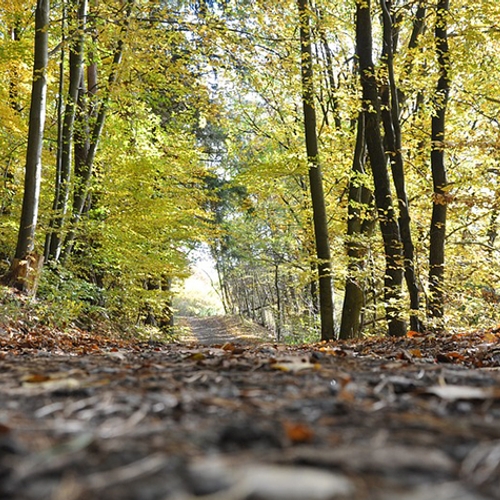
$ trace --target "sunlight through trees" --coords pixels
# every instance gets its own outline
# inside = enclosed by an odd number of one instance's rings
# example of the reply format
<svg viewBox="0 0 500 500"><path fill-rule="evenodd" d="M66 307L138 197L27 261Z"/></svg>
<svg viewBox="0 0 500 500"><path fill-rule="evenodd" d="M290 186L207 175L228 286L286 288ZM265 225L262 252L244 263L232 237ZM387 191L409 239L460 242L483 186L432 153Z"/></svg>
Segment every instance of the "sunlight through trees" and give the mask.
<svg viewBox="0 0 500 500"><path fill-rule="evenodd" d="M278 340L347 338L374 333L405 335L407 330L422 331L497 323L499 295L498 220L500 212L498 152L500 94L499 61L500 33L494 22L500 14L498 2L376 0L343 2L288 0L264 3L245 0L179 0L166 2L65 0L57 2L8 0L0 8L0 252L5 283L31 294L38 290L39 297L68 304L68 316L94 315L130 325L150 319L170 329L175 308L171 301L190 272L190 255L203 245L209 249L217 275L218 291L225 313L244 315L270 328Z"/></svg>

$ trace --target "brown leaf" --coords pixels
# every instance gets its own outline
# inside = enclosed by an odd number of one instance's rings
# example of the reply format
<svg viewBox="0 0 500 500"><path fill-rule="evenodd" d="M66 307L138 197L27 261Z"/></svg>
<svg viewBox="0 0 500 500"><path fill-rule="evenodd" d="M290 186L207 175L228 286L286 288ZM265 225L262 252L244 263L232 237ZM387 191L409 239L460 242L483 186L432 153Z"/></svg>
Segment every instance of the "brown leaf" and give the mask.
<svg viewBox="0 0 500 500"><path fill-rule="evenodd" d="M22 378L23 383L42 383L51 380L51 378L49 375L39 374L31 374Z"/></svg>
<svg viewBox="0 0 500 500"><path fill-rule="evenodd" d="M286 421L283 424L285 433L289 440L293 443L302 443L311 442L314 437L314 431L307 425L302 423L298 423Z"/></svg>

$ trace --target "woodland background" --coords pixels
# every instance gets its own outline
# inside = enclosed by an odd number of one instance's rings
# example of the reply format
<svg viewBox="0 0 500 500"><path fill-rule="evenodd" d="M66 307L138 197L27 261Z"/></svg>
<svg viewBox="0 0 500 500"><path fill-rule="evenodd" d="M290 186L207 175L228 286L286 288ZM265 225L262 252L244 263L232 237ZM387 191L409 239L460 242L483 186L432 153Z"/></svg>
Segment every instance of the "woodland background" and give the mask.
<svg viewBox="0 0 500 500"><path fill-rule="evenodd" d="M273 329L278 339L297 340L378 333L405 334L408 328L421 330L487 327L498 323L500 261L498 257L499 177L499 84L500 4L494 0L477 2L437 0L326 1L170 0L80 0L27 2L4 0L0 9L0 247L5 283L37 297L30 321L62 325L74 322L89 328L104 320L138 332L147 327L168 332L172 323L172 300L177 284L190 275L190 256L201 246L209 250L217 271L225 312L243 314ZM11 297L2 312L8 318L25 299ZM317 208L323 207L326 234L318 235ZM332 298L321 297L320 290L333 292Z"/></svg>

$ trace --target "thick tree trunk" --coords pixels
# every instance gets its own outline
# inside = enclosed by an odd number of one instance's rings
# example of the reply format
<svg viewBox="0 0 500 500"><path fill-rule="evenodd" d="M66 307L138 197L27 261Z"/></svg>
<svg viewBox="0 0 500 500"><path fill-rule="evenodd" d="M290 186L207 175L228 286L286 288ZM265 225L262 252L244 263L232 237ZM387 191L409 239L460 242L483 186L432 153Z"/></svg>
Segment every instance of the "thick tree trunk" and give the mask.
<svg viewBox="0 0 500 500"><path fill-rule="evenodd" d="M330 252L326 209L323 188L321 165L319 161L319 156L316 125L316 116L314 104L313 68L312 61L311 39L308 4L306 0L298 0L299 21L300 25L301 59L302 93L306 146L309 169L309 178L313 212L313 219L318 266L320 314L321 322L321 338L325 340L334 339L334 318Z"/></svg>
<svg viewBox="0 0 500 500"><path fill-rule="evenodd" d="M54 201L53 206L55 213L50 225L50 231L47 236L48 245L47 259L58 261L61 249L62 239L61 231L68 208L72 167L72 151L74 132L74 127L79 90L83 73L84 33L87 15L87 0L73 0L73 10L77 12L76 26L74 26L71 37L75 43L70 44L69 65L69 86L62 127L60 145L61 149L60 156L60 163L57 170Z"/></svg>
<svg viewBox="0 0 500 500"><path fill-rule="evenodd" d="M447 206L449 196L447 190L447 177L444 159L445 117L449 91L449 59L447 33L447 20L449 8L449 0L438 0L436 8L435 41L440 75L438 80L434 98L434 110L431 127L431 163L434 193L433 200L433 208L430 232L429 281L429 296L428 313L431 318L442 318L444 313L444 288L445 244Z"/></svg>
<svg viewBox="0 0 500 500"><path fill-rule="evenodd" d="M381 113L377 85L372 58L372 31L370 7L370 1L358 0L356 11L356 37L362 88L363 102L366 126L366 140L375 189L375 199L378 212L378 217L384 244L386 267L384 282L384 295L389 334L393 336L403 336L406 332L406 324L399 318L403 275L403 256L402 245L399 228L394 209L387 166L387 160L384 150L380 129Z"/></svg>
<svg viewBox="0 0 500 500"><path fill-rule="evenodd" d="M6 279L9 284L23 291L34 293L36 278L41 269L43 259L34 253L35 237L38 215L42 165L41 160L45 123L47 83L48 47L48 31L50 7L50 0L37 0L35 23L34 60L32 89L29 120L28 143L26 160L23 202L15 257Z"/></svg>
<svg viewBox="0 0 500 500"><path fill-rule="evenodd" d="M398 93L394 72L394 26L392 17L390 0L380 0L383 14L383 28L384 35L383 60L386 64L388 83L387 88L382 94L382 101L383 107L382 116L385 134L385 142L392 173L393 180L398 200L399 219L398 218L404 255L404 272L410 300L410 326L413 331L421 331L418 313L420 306L420 293L415 273L414 256L414 247L411 233L410 220L409 201L406 192L400 121L400 113Z"/></svg>

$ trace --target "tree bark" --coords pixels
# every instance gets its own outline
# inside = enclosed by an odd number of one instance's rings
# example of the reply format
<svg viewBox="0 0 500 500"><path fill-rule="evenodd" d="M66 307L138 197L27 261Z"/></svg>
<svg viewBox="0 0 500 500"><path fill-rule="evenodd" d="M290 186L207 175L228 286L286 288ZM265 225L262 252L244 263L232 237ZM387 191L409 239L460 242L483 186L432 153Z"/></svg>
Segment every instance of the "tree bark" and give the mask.
<svg viewBox="0 0 500 500"><path fill-rule="evenodd" d="M413 49L417 47L418 39L423 32L425 27L425 17L427 9L427 4L425 0L420 0L418 4L416 12L413 21L413 27L408 46L409 49Z"/></svg>
<svg viewBox="0 0 500 500"><path fill-rule="evenodd" d="M347 232L348 238L347 244L348 268L339 337L345 339L358 337L361 332L361 316L365 301L365 288L361 285L359 276L366 266L367 248L359 239L365 234L371 232L371 221L366 219L366 214L361 212L368 210L371 202L372 194L360 177L365 173L365 164L366 148L364 114L360 113L357 123L356 145L354 153L351 178L349 183Z"/></svg>
<svg viewBox="0 0 500 500"><path fill-rule="evenodd" d="M372 57L372 26L369 0L357 0L356 7L356 33L357 49L361 79L363 104L366 127L366 140L375 189L375 198L379 222L383 239L386 262L386 268L384 282L384 295L389 334L393 336L401 336L406 334L406 326L400 317L401 290L403 278L403 256L400 232L394 209L387 166L387 160L384 149L380 129L381 113L377 85Z"/></svg>
<svg viewBox="0 0 500 500"><path fill-rule="evenodd" d="M45 124L46 106L48 53L48 31L50 8L50 0L37 0L35 19L34 61L31 99L29 120L28 143L26 157L24 191L21 216L15 255L10 269L6 278L7 283L25 292L34 293L36 281L36 276L41 270L43 259L34 253L35 238L37 223L40 192L42 166L41 161Z"/></svg>
<svg viewBox="0 0 500 500"><path fill-rule="evenodd" d="M393 180L398 200L398 209L399 213L398 222L400 230L404 256L404 273L410 300L410 326L413 331L420 331L421 327L418 312L420 305L420 293L415 273L414 256L414 247L411 233L409 203L406 191L400 120L400 111L398 93L394 72L394 25L392 17L390 0L381 0L381 4L383 16L383 49L382 58L387 68L387 85L382 93L382 119L384 127L386 149L391 167Z"/></svg>
<svg viewBox="0 0 500 500"><path fill-rule="evenodd" d="M325 80L326 94L326 102L322 104L323 112L323 123L329 126L329 113L332 114L335 126L338 131L341 127L341 119L339 113L339 106L338 99L335 92L337 86L335 81L333 56L323 24L323 16L321 10L317 9L316 18L317 16L317 24L316 28L321 42L321 46L325 62L326 82Z"/></svg>
<svg viewBox="0 0 500 500"><path fill-rule="evenodd" d="M90 133L88 144L83 147L79 147L78 154L84 154L84 158L79 158L77 170L75 161L75 186L73 200L73 211L71 225L72 226L65 239L63 252L61 258L64 263L73 251L74 242L76 235L76 228L80 221L85 209L85 205L87 200L98 146L104 126L109 106L110 92L116 82L123 55L124 45L124 36L128 28L134 0L128 0L126 6L121 32L121 36L116 45L107 82L107 87L97 110L94 125ZM95 93L95 82L92 81L89 85L88 89L89 93ZM96 68L91 65L89 73L91 80L93 75L91 72ZM86 142L83 138L81 142Z"/></svg>
<svg viewBox="0 0 500 500"><path fill-rule="evenodd" d="M54 198L52 206L53 214L49 224L49 228L45 238L44 255L45 262L49 260L51 241L54 234L53 226L56 215L56 211L61 190L60 183L62 168L62 144L64 116L64 91L65 81L66 47L67 11L66 6L64 3L61 8L61 36L59 66L59 79L58 84L57 107L57 149L55 167L56 166L54 192Z"/></svg>
<svg viewBox="0 0 500 500"><path fill-rule="evenodd" d="M309 8L306 0L298 0L298 6L300 30L302 93L306 148L309 167L309 179L313 213L313 220L318 267L319 293L321 328L321 340L332 340L334 336L334 318L330 252L326 209L323 188L322 173L319 155L316 125L316 115L314 105L313 64L312 56Z"/></svg>
<svg viewBox="0 0 500 500"><path fill-rule="evenodd" d="M69 86L67 100L65 105L60 144L60 163L57 170L53 207L55 213L50 225L50 231L47 236L47 251L46 258L57 261L61 252L62 238L61 232L68 209L72 168L72 158L74 127L79 91L83 73L84 34L87 15L87 0L74 0L73 8L77 13L76 25L70 38L74 38L74 43L70 45L69 62Z"/></svg>
<svg viewBox="0 0 500 500"><path fill-rule="evenodd" d="M445 243L447 208L449 197L447 187L448 183L444 159L445 139L445 121L450 82L449 77L449 55L447 31L447 20L449 8L449 0L438 0L436 7L435 40L439 71L439 76L434 97L434 110L431 126L431 164L434 194L430 233L429 280L429 294L428 313L430 318L442 318L444 314L444 289Z"/></svg>
<svg viewBox="0 0 500 500"><path fill-rule="evenodd" d="M19 101L19 85L20 79L19 72L17 67L13 67L10 73L9 94L9 103L11 107L14 111L19 112L23 109ZM19 23L20 22L16 21L13 27L9 30L10 38L13 42L20 42L20 34Z"/></svg>

